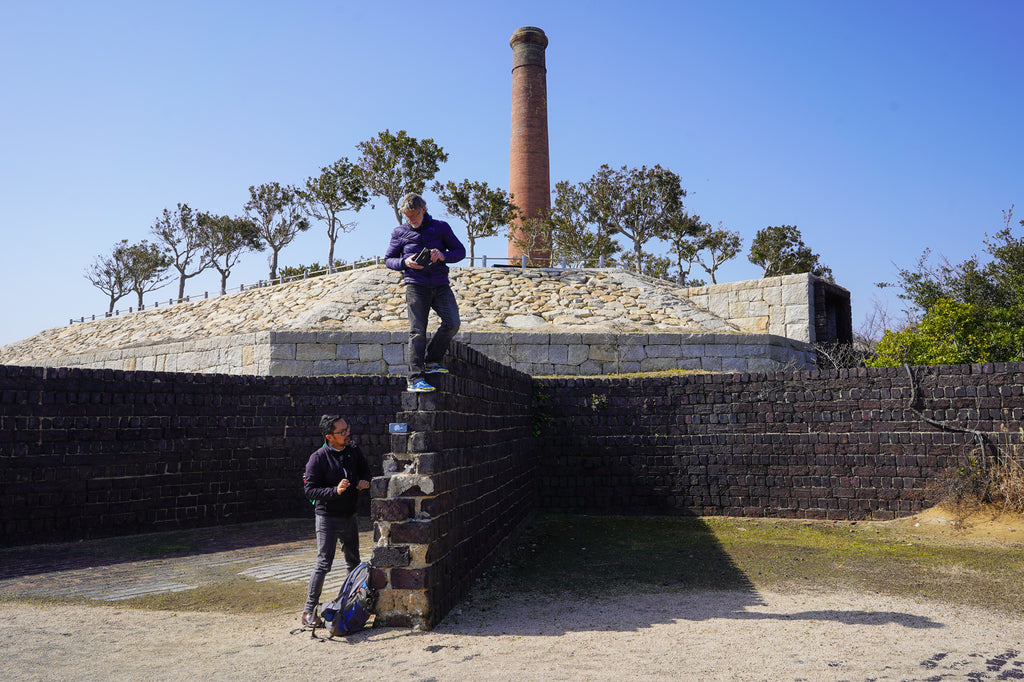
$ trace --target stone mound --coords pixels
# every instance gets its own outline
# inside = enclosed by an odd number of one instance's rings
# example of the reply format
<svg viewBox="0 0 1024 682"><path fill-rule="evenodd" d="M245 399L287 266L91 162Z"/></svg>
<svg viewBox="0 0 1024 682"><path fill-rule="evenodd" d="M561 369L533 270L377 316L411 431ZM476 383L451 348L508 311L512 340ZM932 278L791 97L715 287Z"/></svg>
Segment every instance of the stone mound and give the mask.
<svg viewBox="0 0 1024 682"><path fill-rule="evenodd" d="M48 359L103 350L265 331L356 331L408 329L402 275L378 265L238 292L209 299L186 302L46 330L24 340L0 348L0 364L31 364ZM746 331L688 300L685 289L615 268L581 270L453 267L450 278L460 304L463 331L598 332L629 333L656 332L737 334Z"/></svg>

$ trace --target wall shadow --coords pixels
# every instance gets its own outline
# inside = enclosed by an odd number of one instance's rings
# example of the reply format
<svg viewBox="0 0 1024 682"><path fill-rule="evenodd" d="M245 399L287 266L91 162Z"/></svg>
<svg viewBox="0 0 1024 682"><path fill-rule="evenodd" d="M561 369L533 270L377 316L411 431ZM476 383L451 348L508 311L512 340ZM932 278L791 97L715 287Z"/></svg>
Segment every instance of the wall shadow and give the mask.
<svg viewBox="0 0 1024 682"><path fill-rule="evenodd" d="M475 590L435 629L473 635L514 634L548 636L574 631L635 631L682 620L705 621L714 619L800 621L826 621L853 626L878 626L897 624L914 630L945 627L929 617L904 612L845 609L817 609L794 612L772 612L748 575L739 567L703 520L696 517L622 517L543 514L536 516L504 557L487 573Z"/></svg>
<svg viewBox="0 0 1024 682"><path fill-rule="evenodd" d="M315 548L315 538L313 514L311 509L308 518L278 519L252 523L215 526L204 528L131 535L64 543L52 543L0 549L0 580L19 578L68 570L108 567L145 560L182 558L299 542L311 548ZM367 517L359 516L360 532L369 532L373 524Z"/></svg>

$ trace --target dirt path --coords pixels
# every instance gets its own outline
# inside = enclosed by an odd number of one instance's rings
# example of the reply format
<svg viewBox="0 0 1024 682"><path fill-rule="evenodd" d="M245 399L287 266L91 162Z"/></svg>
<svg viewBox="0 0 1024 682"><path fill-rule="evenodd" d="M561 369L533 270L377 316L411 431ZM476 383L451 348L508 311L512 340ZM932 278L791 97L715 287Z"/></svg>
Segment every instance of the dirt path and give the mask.
<svg viewBox="0 0 1024 682"><path fill-rule="evenodd" d="M282 615L250 619L218 613L178 613L98 607L37 607L5 603L0 610L0 653L5 680L130 679L165 680L397 679L440 680L656 680L672 679L793 680L861 680L1024 679L1024 621L973 609L865 594L796 594L721 592L692 593L620 596L593 601L530 603L474 603L449 616L437 629L427 632L384 628L367 630L348 638L317 642L306 632L290 634L296 618Z"/></svg>

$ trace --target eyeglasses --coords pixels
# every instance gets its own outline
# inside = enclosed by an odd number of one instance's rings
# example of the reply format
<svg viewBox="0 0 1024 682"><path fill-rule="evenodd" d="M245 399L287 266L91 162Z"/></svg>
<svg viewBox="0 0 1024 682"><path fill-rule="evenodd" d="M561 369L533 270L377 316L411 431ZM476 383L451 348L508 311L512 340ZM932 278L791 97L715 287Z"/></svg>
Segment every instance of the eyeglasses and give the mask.
<svg viewBox="0 0 1024 682"><path fill-rule="evenodd" d="M350 428L344 428L346 429L331 432L332 435L342 435L350 433Z"/></svg>

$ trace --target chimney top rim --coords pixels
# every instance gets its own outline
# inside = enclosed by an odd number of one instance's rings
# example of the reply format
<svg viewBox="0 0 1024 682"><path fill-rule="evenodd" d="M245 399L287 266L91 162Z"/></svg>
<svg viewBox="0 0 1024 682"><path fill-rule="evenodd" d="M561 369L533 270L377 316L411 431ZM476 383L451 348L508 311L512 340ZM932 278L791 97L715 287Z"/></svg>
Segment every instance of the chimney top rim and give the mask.
<svg viewBox="0 0 1024 682"><path fill-rule="evenodd" d="M525 26L517 29L512 35L510 42L510 46L514 47L518 43L524 42L537 43L544 47L548 45L548 38L542 29L532 26Z"/></svg>

